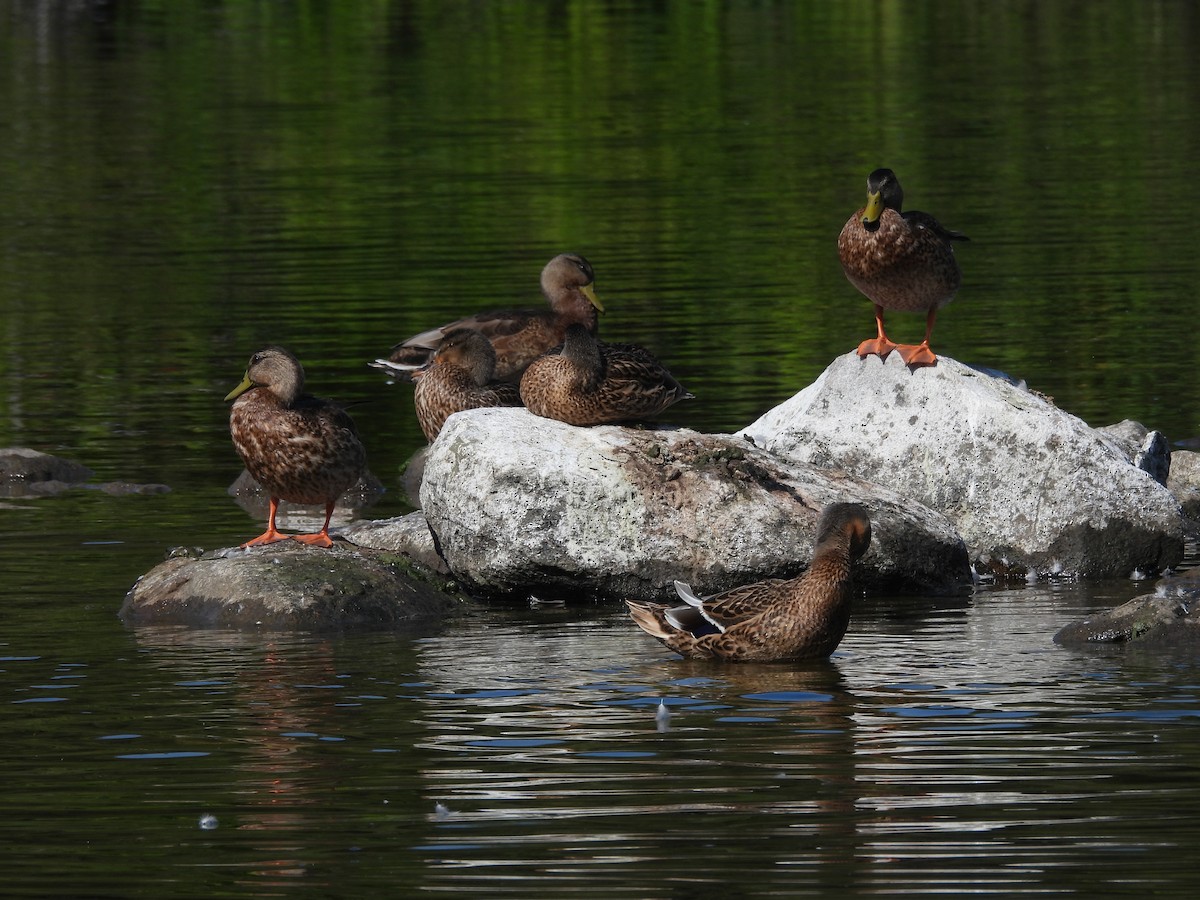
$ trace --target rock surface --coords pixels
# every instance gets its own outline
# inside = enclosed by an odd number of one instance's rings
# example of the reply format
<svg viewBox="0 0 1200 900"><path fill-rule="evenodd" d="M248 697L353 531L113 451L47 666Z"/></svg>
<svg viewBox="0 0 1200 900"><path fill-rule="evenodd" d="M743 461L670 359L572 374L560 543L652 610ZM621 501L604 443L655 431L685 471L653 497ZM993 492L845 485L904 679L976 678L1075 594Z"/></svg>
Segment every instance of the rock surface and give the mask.
<svg viewBox="0 0 1200 900"><path fill-rule="evenodd" d="M56 495L76 487L86 487L100 490L113 495L166 493L170 488L160 484L136 484L120 481L95 485L85 484L94 474L92 470L79 463L27 448L0 448L0 497L30 499Z"/></svg>
<svg viewBox="0 0 1200 900"><path fill-rule="evenodd" d="M338 534L352 544L359 547L401 553L433 572L441 574L449 574L448 568L438 552L435 541L422 512L416 512L396 518L358 522L341 528Z"/></svg>
<svg viewBox="0 0 1200 900"><path fill-rule="evenodd" d="M127 625L176 624L211 627L314 630L375 627L417 627L440 621L462 607L464 600L406 569L402 562L336 545L328 550L285 541L250 549L217 551L199 558L179 557L166 560L141 578L128 594L118 615Z"/></svg>
<svg viewBox="0 0 1200 900"><path fill-rule="evenodd" d="M700 434L689 430L643 430L613 426L579 428L534 416L523 409L482 409L453 415L428 452L420 495L422 509L442 555L454 575L485 592L537 591L544 595L666 596L674 579L686 580L698 591L709 593L766 577L794 574L809 563L818 512L829 502L862 501L871 512L875 540L860 564L864 583L942 591L969 583L971 576L964 545L945 518L885 488L846 475L783 462L735 437Z"/></svg>
<svg viewBox="0 0 1200 900"><path fill-rule="evenodd" d="M1140 423L1132 420L1124 420L1113 425L1100 427L1098 431L1112 439L1133 465L1151 475L1159 484L1167 485L1172 456L1167 438L1160 432L1150 430Z"/></svg>
<svg viewBox="0 0 1200 900"><path fill-rule="evenodd" d="M1200 531L1200 453L1189 450L1174 450L1171 455L1170 469L1166 484L1181 506L1186 525L1193 532Z"/></svg>
<svg viewBox="0 0 1200 900"><path fill-rule="evenodd" d="M793 462L840 469L883 484L944 514L961 532L976 566L982 573L1058 572L1088 577L1126 576L1136 569L1162 570L1179 562L1184 552L1180 506L1166 488L1130 461L1114 440L998 373L974 369L943 355L936 366L909 370L895 353L886 360L849 353L835 360L817 381L740 432L771 452Z"/></svg>
<svg viewBox="0 0 1200 900"><path fill-rule="evenodd" d="M1138 597L1111 610L1103 611L1065 626L1053 637L1056 643L1071 646L1095 644L1130 643L1144 648L1161 649L1179 647L1194 649L1200 645L1200 573L1192 570L1180 576L1163 578L1159 583L1154 594Z"/></svg>

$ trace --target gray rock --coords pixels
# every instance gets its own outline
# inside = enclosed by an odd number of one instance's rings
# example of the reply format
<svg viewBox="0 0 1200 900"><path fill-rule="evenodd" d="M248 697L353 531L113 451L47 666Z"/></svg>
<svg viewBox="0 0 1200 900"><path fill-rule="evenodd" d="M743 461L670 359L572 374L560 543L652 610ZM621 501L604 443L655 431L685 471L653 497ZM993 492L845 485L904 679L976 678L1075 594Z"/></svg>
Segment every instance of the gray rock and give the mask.
<svg viewBox="0 0 1200 900"><path fill-rule="evenodd" d="M1003 375L971 368L943 355L936 366L909 370L895 353L885 361L849 353L835 360L813 384L768 413L740 433L789 461L842 470L877 481L944 514L960 530L978 570L1000 574L1059 573L1091 577L1126 576L1136 569L1162 570L1179 562L1183 554L1182 516L1176 499L1148 473L1132 465L1114 441Z"/></svg>
<svg viewBox="0 0 1200 900"><path fill-rule="evenodd" d="M326 630L352 628L426 628L462 608L463 600L391 560L336 545L331 549L314 548L288 541L244 550L223 550L196 558L185 556L168 559L143 576L128 593L118 616L129 625L166 624L235 628Z"/></svg>
<svg viewBox="0 0 1200 900"><path fill-rule="evenodd" d="M78 463L27 448L0 448L0 496L11 497L29 497L46 496L62 492L75 484L85 482L93 476L93 471Z"/></svg>
<svg viewBox="0 0 1200 900"><path fill-rule="evenodd" d="M89 468L78 463L26 448L0 449L0 497L31 499L58 495L78 487L96 490L115 496L160 494L170 492L169 486L158 484L140 484L118 481L95 485L85 484L94 474Z"/></svg>
<svg viewBox="0 0 1200 900"><path fill-rule="evenodd" d="M1126 643L1152 649L1179 647L1194 649L1200 645L1200 574L1190 571L1180 576L1165 577L1159 582L1155 593L1138 597L1113 609L1100 612L1064 626L1053 638L1056 643L1071 646L1098 644Z"/></svg>
<svg viewBox="0 0 1200 900"><path fill-rule="evenodd" d="M1142 424L1132 420L1123 420L1122 422L1096 429L1111 438L1121 449L1132 464L1147 472L1161 484L1167 484L1172 455L1168 441L1161 432L1152 431Z"/></svg>
<svg viewBox="0 0 1200 900"><path fill-rule="evenodd" d="M1200 454L1194 451L1177 449L1172 453L1170 469L1166 485L1180 505L1187 525L1194 532L1200 530Z"/></svg>
<svg viewBox="0 0 1200 900"><path fill-rule="evenodd" d="M863 558L864 582L938 591L970 582L965 546L946 519L886 488L849 476L785 463L739 439L680 430L643 430L614 426L579 428L532 415L523 409L498 408L466 411L452 416L428 452L421 492L422 510L452 573L484 592L538 591L540 595L665 596L674 578L687 581L704 594L767 577L795 574L809 562L817 515L826 504L841 500L863 502L871 512L875 537L870 552Z"/></svg>
<svg viewBox="0 0 1200 900"><path fill-rule="evenodd" d="M448 568L438 552L435 540L422 513L416 512L396 518L361 522L344 527L337 533L355 546L401 553L417 562L431 571L441 574L449 574Z"/></svg>

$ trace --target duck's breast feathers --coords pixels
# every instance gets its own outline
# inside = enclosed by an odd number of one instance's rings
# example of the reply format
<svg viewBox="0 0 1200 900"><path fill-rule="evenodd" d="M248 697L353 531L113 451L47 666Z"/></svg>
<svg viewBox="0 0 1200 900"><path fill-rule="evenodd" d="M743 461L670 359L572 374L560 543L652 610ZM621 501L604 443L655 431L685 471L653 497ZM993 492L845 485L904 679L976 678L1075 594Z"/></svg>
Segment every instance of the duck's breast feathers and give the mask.
<svg viewBox="0 0 1200 900"><path fill-rule="evenodd" d="M234 403L230 419L230 429L235 447L252 476L274 496L299 503L324 503L334 500L357 480L365 466L366 454L351 417L336 404L302 394L290 407L270 400L269 392L261 388L247 392Z"/></svg>

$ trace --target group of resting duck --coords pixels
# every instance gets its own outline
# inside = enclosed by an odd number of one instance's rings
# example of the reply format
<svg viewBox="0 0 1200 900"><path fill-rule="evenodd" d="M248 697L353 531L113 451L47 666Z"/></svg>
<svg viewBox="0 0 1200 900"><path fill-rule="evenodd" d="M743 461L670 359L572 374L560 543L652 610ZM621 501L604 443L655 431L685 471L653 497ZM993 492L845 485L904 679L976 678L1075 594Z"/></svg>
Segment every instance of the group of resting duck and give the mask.
<svg viewBox="0 0 1200 900"><path fill-rule="evenodd" d="M537 415L581 426L645 419L691 396L650 353L634 345L605 343L595 337L601 306L593 289L593 269L584 257L566 252L550 260L540 281L548 309L481 313L417 335L395 346L389 357L369 364L415 383L414 402L421 429L431 443L451 414L470 408L523 405ZM683 656L741 661L774 661L825 657L832 653L847 630L852 597L851 566L870 547L871 525L867 511L857 503L834 503L819 518L811 566L798 577L752 583L709 597L696 596L683 582L674 582L681 606L627 600L632 618L643 630ZM324 547L333 546L328 531L336 500L360 478L367 457L351 418L339 404L304 393L304 372L297 358L281 347L268 347L252 356L242 382L224 399L233 401L229 425L234 445L249 472L270 496L268 530L242 547L289 539ZM952 299L962 280L951 243L966 236L946 229L927 213L902 210L904 192L891 169L877 169L868 176L868 200L846 223L837 243L846 278L874 304L877 336L858 345L858 356L886 356L894 350L912 368L937 364L929 342L938 310ZM316 534L284 535L275 528L279 501L326 506L325 524ZM895 344L884 333L884 310L926 312L925 339L918 345Z"/></svg>

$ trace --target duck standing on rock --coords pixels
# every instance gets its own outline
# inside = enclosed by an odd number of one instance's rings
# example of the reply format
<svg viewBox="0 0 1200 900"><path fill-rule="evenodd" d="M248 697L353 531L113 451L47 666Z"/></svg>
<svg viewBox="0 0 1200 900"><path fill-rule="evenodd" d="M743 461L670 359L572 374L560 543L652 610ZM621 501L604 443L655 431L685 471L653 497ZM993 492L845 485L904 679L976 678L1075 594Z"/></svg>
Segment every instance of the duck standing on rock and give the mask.
<svg viewBox="0 0 1200 900"><path fill-rule="evenodd" d="M641 419L661 412L677 402L694 397L651 354L636 345L601 343L580 324L568 327L563 345L548 352L530 364L520 382L521 401L534 414L580 426L607 424Z"/></svg>
<svg viewBox="0 0 1200 900"><path fill-rule="evenodd" d="M493 381L496 359L493 346L481 332L468 328L459 328L448 332L429 362L412 373L415 382L414 403L419 423L427 440L432 443L451 414L462 410L488 407L521 405L518 386L510 382Z"/></svg>
<svg viewBox="0 0 1200 900"><path fill-rule="evenodd" d="M426 364L450 333L461 328L470 328L483 334L494 346L496 357L494 378L517 383L526 367L540 355L563 341L567 327L578 322L593 334L597 329L599 312L604 310L594 291L594 274L591 264L583 257L574 253L564 253L552 258L541 273L541 289L550 307L536 310L503 310L483 312L416 335L394 346L386 359L377 359L368 365L408 380L413 371Z"/></svg>
<svg viewBox="0 0 1200 900"><path fill-rule="evenodd" d="M852 502L828 505L819 519L812 562L808 569L794 579L775 579L746 585L706 598L696 596L686 584L676 581L675 588L685 605L673 607L642 601L626 601L636 625L674 651L692 658L769 662L827 657L836 649L848 627L853 596L852 564L866 552L871 542L871 524L866 508Z"/></svg>
<svg viewBox="0 0 1200 900"><path fill-rule="evenodd" d="M895 349L910 367L936 365L937 358L929 344L938 310L952 300L962 280L951 242L969 240L964 234L943 228L933 216L919 211L902 212L903 191L894 171L882 167L869 174L867 205L852 215L840 233L838 244L839 256L846 278L874 304L878 337L861 343L857 352L860 357L876 354L884 358ZM925 337L920 345L900 345L889 340L884 329L884 309L927 313Z"/></svg>
<svg viewBox="0 0 1200 900"><path fill-rule="evenodd" d="M288 351L279 347L269 347L251 356L243 381L224 398L234 401L230 415L230 430L234 445L250 474L269 495L269 520L266 532L240 546L247 547L291 538L300 542L325 547L333 546L327 530L337 499L358 480L365 466L366 454L351 417L336 403L303 393L305 377L301 363ZM281 499L300 504L325 504L326 512L323 528L317 534L285 535L276 530L277 507Z"/></svg>

